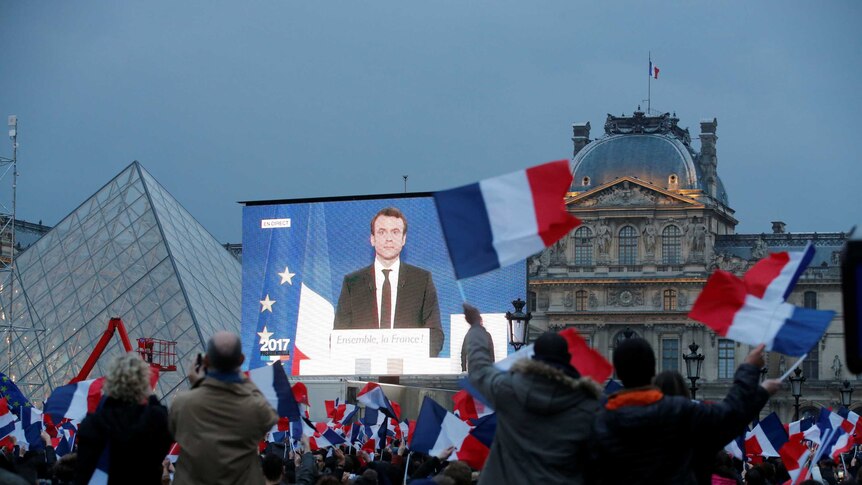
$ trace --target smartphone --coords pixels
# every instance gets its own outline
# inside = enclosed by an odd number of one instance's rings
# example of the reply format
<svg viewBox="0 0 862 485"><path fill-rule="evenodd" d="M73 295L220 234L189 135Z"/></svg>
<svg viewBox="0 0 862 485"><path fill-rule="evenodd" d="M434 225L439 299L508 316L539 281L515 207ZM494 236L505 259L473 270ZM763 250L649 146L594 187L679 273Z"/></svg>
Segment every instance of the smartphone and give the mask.
<svg viewBox="0 0 862 485"><path fill-rule="evenodd" d="M195 365L195 371L199 373L203 363L203 355L200 353L198 353L196 358Z"/></svg>

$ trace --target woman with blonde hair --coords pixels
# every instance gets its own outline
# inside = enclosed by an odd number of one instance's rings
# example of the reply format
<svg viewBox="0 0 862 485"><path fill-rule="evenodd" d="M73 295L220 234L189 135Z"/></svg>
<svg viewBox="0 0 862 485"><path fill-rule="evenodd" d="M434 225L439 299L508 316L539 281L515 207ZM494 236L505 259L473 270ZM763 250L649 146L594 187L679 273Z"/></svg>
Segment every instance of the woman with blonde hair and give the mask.
<svg viewBox="0 0 862 485"><path fill-rule="evenodd" d="M168 411L153 394L150 384L150 366L135 353L131 352L116 358L111 364L104 381L103 390L104 398L95 413L88 415L82 422L77 433L78 451L78 468L75 483L87 484L95 469L102 454L107 452L109 484L160 484L162 477L162 463L173 440L168 429Z"/></svg>

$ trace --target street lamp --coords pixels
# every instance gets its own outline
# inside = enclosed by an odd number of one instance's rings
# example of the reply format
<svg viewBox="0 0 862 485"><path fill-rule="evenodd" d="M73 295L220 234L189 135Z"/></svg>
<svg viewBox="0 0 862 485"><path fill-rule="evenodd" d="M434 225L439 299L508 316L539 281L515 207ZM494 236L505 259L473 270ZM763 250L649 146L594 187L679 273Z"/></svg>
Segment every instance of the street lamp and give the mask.
<svg viewBox="0 0 862 485"><path fill-rule="evenodd" d="M795 400L794 406L795 410L794 421L799 421L799 408L800 410L799 400L802 395L802 386L806 378L802 374L802 369L798 367L794 371L794 375L790 376L789 379L791 383L791 393Z"/></svg>
<svg viewBox="0 0 862 485"><path fill-rule="evenodd" d="M511 303L515 309L514 313L507 311L505 315L508 322L509 338L509 342L516 351L527 344L529 336L529 322L533 315L529 311L525 313L522 310L525 305L524 301L519 298Z"/></svg>
<svg viewBox="0 0 862 485"><path fill-rule="evenodd" d="M767 376L768 372L768 366L764 366L760 371L760 379L761 383L764 382Z"/></svg>
<svg viewBox="0 0 862 485"><path fill-rule="evenodd" d="M698 353L699 346L693 342L689 347L691 353L684 355L683 358L685 362L687 375L688 379L692 382L690 388L692 399L696 399L696 391L699 389L696 384L697 380L699 380L704 357L704 355Z"/></svg>
<svg viewBox="0 0 862 485"><path fill-rule="evenodd" d="M853 388L848 380L843 380L842 386L839 390L841 399L842 406L849 408L852 401L852 393L854 392L854 388Z"/></svg>

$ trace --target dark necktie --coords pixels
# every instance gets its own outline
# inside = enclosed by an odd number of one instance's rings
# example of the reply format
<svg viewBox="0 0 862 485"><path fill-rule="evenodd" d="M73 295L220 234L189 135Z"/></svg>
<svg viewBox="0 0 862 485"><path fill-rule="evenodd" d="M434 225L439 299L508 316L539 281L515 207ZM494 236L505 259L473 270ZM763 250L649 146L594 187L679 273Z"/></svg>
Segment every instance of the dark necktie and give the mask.
<svg viewBox="0 0 862 485"><path fill-rule="evenodd" d="M389 328L391 324L391 284L389 278L389 273L393 270L389 269L383 269L384 281L382 290L381 307L379 327L382 328Z"/></svg>

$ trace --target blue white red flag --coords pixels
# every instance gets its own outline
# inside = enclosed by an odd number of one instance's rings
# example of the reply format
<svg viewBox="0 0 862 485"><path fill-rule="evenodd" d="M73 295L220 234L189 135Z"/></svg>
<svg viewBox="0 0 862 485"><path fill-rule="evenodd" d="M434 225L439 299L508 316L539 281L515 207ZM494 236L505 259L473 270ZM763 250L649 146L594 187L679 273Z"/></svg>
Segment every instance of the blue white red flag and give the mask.
<svg viewBox="0 0 862 485"><path fill-rule="evenodd" d="M0 398L0 439L10 434L14 431L15 427L16 416L11 412L8 406L7 399L6 397Z"/></svg>
<svg viewBox="0 0 862 485"><path fill-rule="evenodd" d="M478 419L469 433L462 443L456 454L458 459L464 461L474 469L481 470L487 460L495 434L497 421L496 412Z"/></svg>
<svg viewBox="0 0 862 485"><path fill-rule="evenodd" d="M571 184L572 178L568 160L560 160L448 190L434 193L434 199L456 277L460 279L478 275L523 260L553 244L581 223L567 211L563 200Z"/></svg>
<svg viewBox="0 0 862 485"><path fill-rule="evenodd" d="M10 410L14 413L16 413L20 406L27 407L32 407L32 405L29 401L23 394L14 382L7 376L3 373L0 373L0 397L6 397Z"/></svg>
<svg viewBox="0 0 862 485"><path fill-rule="evenodd" d="M790 441L815 440L819 440L819 429L814 422L814 419L810 417L806 417L798 421L792 422L787 425L788 438Z"/></svg>
<svg viewBox="0 0 862 485"><path fill-rule="evenodd" d="M811 257L805 255L814 249L809 245L802 254L778 253L758 263L741 279L730 273L717 269L710 277L689 313L689 317L705 324L721 335L742 343L753 345L766 344L766 349L793 356L802 356L814 347L825 332L836 312L797 307L785 302L784 298L792 289Z"/></svg>
<svg viewBox="0 0 862 485"><path fill-rule="evenodd" d="M746 434L745 445L745 450L747 455L770 457L775 457L779 456L778 450L788 441L788 435L775 411L765 418L757 423L755 427Z"/></svg>
<svg viewBox="0 0 862 485"><path fill-rule="evenodd" d="M812 455L811 451L807 446L800 442L794 441L788 441L779 451L782 462L785 466L790 476L790 483L797 483L800 477L806 469L805 464Z"/></svg>
<svg viewBox="0 0 862 485"><path fill-rule="evenodd" d="M366 408L377 409L389 418L399 420L399 416L389 399L387 398L379 384L370 381L357 395L357 401L365 405Z"/></svg>
<svg viewBox="0 0 862 485"><path fill-rule="evenodd" d="M78 422L82 421L88 413L95 412L102 398L102 389L104 376L96 379L88 380L59 387L54 390L45 404L44 412L50 415L55 422L59 422L64 418L68 418Z"/></svg>
<svg viewBox="0 0 862 485"><path fill-rule="evenodd" d="M168 452L166 458L172 463L176 463L180 453L180 448L178 443L173 443Z"/></svg>
<svg viewBox="0 0 862 485"><path fill-rule="evenodd" d="M859 424L860 415L843 406L838 409L836 413L843 418L842 428L849 434L853 436L855 442L858 443L860 437L856 436Z"/></svg>
<svg viewBox="0 0 862 485"><path fill-rule="evenodd" d="M423 401L410 442L411 451L426 453L433 456L451 446L458 450L471 431L471 426L426 396Z"/></svg>
<svg viewBox="0 0 862 485"><path fill-rule="evenodd" d="M466 389L462 389L452 397L454 405L454 414L464 421L471 422L480 418L494 413L493 409L471 395Z"/></svg>
<svg viewBox="0 0 862 485"><path fill-rule="evenodd" d="M650 61L649 62L649 76L654 78L657 79L659 74L660 69Z"/></svg>
<svg viewBox="0 0 862 485"><path fill-rule="evenodd" d="M725 446L724 449L726 452L735 458L744 461L746 456L745 451L745 434L739 436Z"/></svg>
<svg viewBox="0 0 862 485"><path fill-rule="evenodd" d="M276 361L273 365L260 367L252 370L248 372L249 378L260 390L263 395L277 412L279 417L287 418L292 421L300 419L300 411L288 378L281 361Z"/></svg>

